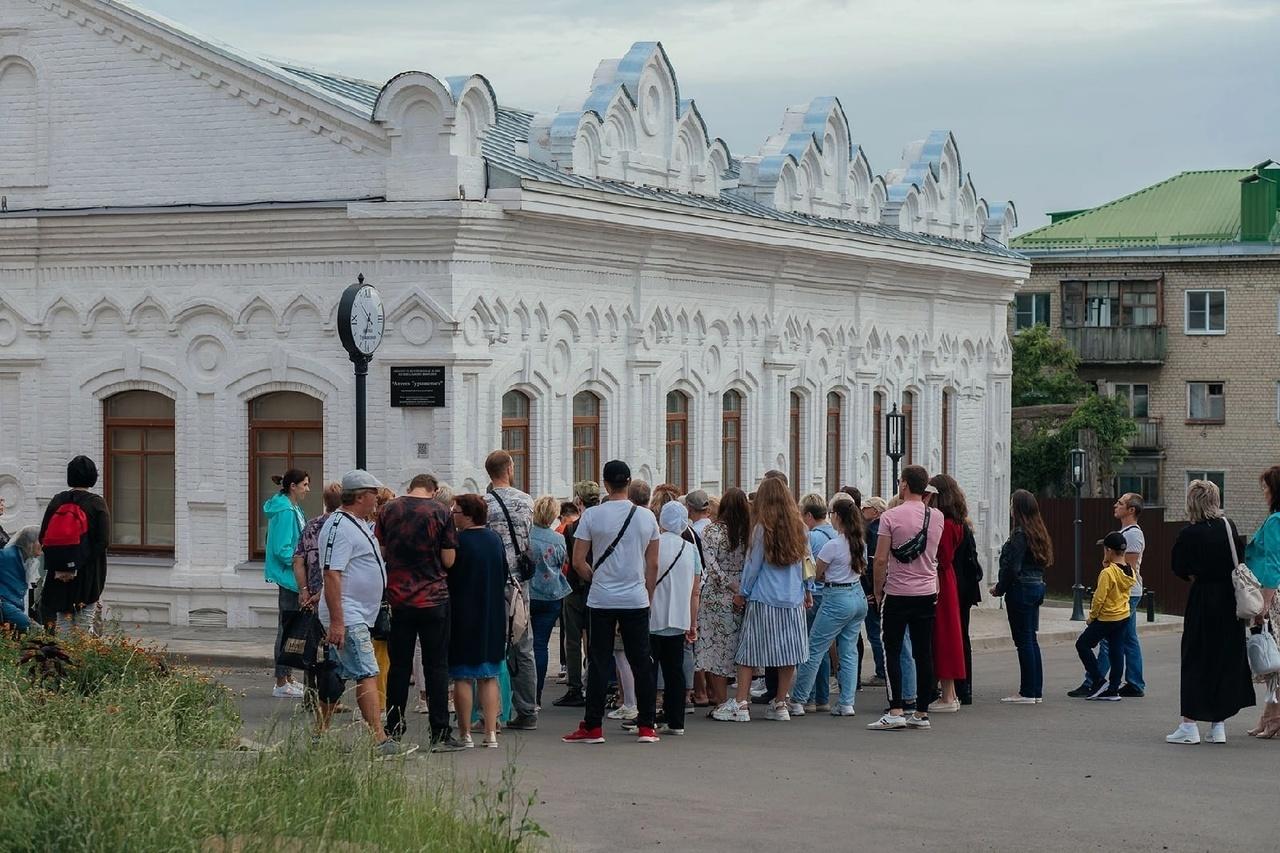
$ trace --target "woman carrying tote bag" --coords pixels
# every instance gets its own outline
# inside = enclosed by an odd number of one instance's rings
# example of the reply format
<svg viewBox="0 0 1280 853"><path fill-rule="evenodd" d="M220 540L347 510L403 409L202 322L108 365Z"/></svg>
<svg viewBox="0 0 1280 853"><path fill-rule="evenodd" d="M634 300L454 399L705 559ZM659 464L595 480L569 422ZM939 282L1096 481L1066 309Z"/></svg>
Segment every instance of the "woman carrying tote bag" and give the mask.
<svg viewBox="0 0 1280 853"><path fill-rule="evenodd" d="M1237 617L1232 574L1237 564L1238 535L1235 526L1222 515L1219 488L1212 482L1194 479L1188 487L1186 503L1189 525L1180 532L1172 549L1172 568L1175 575L1192 582L1184 615L1184 630L1181 646L1181 724L1165 740L1174 744L1197 744L1202 741L1197 721L1211 722L1208 743L1226 743L1225 720L1255 703L1243 627Z"/></svg>
<svg viewBox="0 0 1280 853"><path fill-rule="evenodd" d="M1280 641L1280 596L1275 595L1280 583L1280 464L1267 469L1260 477L1264 499L1270 513L1258 530L1245 552L1245 560L1262 586L1264 611L1253 623ZM1280 704L1268 698L1257 726L1249 732L1252 736L1271 739L1280 734ZM1273 685L1276 679L1269 679Z"/></svg>

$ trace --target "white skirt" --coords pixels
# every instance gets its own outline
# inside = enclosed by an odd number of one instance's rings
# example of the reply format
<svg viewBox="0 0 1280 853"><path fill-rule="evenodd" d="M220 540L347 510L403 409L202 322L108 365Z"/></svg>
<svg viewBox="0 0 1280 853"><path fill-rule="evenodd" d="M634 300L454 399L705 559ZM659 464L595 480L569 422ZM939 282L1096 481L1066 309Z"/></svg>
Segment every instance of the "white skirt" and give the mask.
<svg viewBox="0 0 1280 853"><path fill-rule="evenodd" d="M776 607L752 601L748 603L739 641L735 662L740 665L754 667L778 667L799 665L807 659L809 654L807 624L803 604L792 608Z"/></svg>

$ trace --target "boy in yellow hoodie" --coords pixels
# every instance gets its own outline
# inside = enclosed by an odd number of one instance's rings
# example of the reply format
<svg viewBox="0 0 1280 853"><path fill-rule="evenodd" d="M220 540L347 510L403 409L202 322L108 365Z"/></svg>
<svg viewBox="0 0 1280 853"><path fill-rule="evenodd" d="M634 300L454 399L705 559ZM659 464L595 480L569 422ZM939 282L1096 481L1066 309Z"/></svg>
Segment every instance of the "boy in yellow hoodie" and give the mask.
<svg viewBox="0 0 1280 853"><path fill-rule="evenodd" d="M1103 546L1105 557L1093 597L1086 628L1076 642L1076 649L1086 671L1086 682L1082 689L1072 691L1071 695L1084 695L1085 699L1105 701L1121 701L1120 687L1123 682L1124 668L1123 639L1130 618L1129 593L1136 581L1133 570L1125 562L1126 540L1120 532L1111 532L1098 543ZM1107 639L1110 665L1109 681L1102 676L1094 650L1103 639Z"/></svg>

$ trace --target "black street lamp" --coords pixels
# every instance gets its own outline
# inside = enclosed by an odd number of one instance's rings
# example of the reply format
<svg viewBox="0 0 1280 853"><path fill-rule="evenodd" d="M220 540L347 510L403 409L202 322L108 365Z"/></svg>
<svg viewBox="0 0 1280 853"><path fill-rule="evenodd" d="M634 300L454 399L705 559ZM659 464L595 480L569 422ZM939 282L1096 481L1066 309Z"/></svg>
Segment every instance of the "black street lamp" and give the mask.
<svg viewBox="0 0 1280 853"><path fill-rule="evenodd" d="M905 428L906 416L898 411L897 403L894 403L892 410L886 416L886 442L887 454L892 461L892 472L893 494L898 492L899 463L905 454Z"/></svg>
<svg viewBox="0 0 1280 853"><path fill-rule="evenodd" d="M1082 572L1082 490L1085 482L1086 454L1083 449L1077 448L1070 451L1070 477L1075 489L1074 550L1074 573L1072 621L1084 621L1083 598L1084 590Z"/></svg>

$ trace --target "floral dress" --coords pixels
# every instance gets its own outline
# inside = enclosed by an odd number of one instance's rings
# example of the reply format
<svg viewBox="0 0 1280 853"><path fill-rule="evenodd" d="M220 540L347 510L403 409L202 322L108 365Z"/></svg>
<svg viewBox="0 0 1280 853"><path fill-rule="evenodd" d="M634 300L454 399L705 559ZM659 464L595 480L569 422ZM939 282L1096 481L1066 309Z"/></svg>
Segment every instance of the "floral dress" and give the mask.
<svg viewBox="0 0 1280 853"><path fill-rule="evenodd" d="M740 543L737 549L729 550L727 530L723 524L715 523L708 526L703 535L703 549L705 560L698 623L698 637L695 647L695 668L718 676L731 677L736 674L735 656L738 647L743 615L733 610L734 587L741 581L746 554L746 542Z"/></svg>

